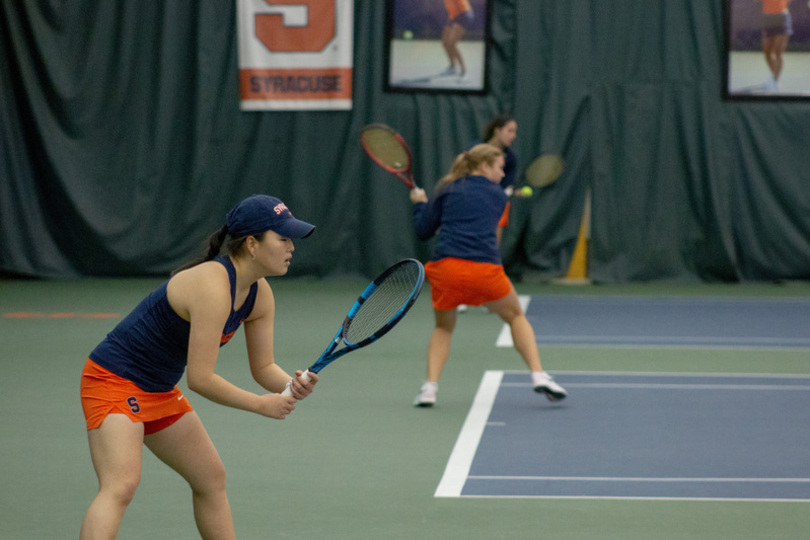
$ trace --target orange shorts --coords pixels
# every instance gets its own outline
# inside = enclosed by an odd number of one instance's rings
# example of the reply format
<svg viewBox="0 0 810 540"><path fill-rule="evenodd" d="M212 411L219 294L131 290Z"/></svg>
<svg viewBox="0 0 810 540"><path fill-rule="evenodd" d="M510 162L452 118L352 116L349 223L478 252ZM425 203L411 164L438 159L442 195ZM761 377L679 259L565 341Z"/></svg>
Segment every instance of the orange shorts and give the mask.
<svg viewBox="0 0 810 540"><path fill-rule="evenodd" d="M459 304L479 305L505 297L512 289L512 285L502 266L497 264L476 262L449 257L429 262L425 265L426 276L431 286L431 292L433 307L438 310L450 310L456 308Z"/></svg>
<svg viewBox="0 0 810 540"><path fill-rule="evenodd" d="M117 375L88 359L83 370L81 380L81 399L88 430L98 428L109 413L126 414L132 421L144 423L144 434L148 435L159 431L168 427L181 418L185 413L193 411L191 404L176 386L170 392L146 392L132 382Z"/></svg>
<svg viewBox="0 0 810 540"><path fill-rule="evenodd" d="M498 224L499 225L497 226L502 228L507 226L509 222L510 201L508 201L503 212Z"/></svg>

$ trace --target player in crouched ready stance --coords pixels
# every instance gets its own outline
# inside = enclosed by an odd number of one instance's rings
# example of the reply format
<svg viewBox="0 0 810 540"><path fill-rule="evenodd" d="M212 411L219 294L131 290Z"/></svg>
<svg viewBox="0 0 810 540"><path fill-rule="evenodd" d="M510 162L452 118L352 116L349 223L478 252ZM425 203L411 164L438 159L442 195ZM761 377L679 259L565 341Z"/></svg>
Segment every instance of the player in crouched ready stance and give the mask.
<svg viewBox="0 0 810 540"><path fill-rule="evenodd" d="M309 236L315 227L294 217L282 201L266 195L255 195L240 202L227 214L225 226L211 236L206 254L177 271L122 320L91 353L81 376L81 397L87 425L91 457L99 482L99 490L83 520L80 539L115 538L124 514L140 482L143 445L184 478L191 488L196 525L202 538L232 539L236 536L225 486L225 472L221 459L200 420L176 385L186 371L188 388L214 402L281 420L294 410L296 401L309 395L318 379L317 374L304 381L299 370L294 378L275 363L273 351L274 296L265 277L287 274L294 249L293 240ZM270 393L256 394L235 386L214 372L219 350L243 324L249 365L254 380ZM291 396L280 395L289 382Z"/></svg>

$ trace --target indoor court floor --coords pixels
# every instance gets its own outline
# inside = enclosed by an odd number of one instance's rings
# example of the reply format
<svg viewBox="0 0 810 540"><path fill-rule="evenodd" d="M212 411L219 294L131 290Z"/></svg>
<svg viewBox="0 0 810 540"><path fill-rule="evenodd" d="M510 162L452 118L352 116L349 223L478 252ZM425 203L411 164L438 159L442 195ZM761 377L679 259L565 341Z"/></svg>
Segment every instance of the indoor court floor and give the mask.
<svg viewBox="0 0 810 540"><path fill-rule="evenodd" d="M764 84L767 78L767 68L763 54L759 51L741 52L734 51L729 56L729 78L727 82L729 94L743 96L764 96L784 94L797 96L806 98L810 96L810 53L802 52L785 52L784 66L777 91L768 90Z"/></svg>
<svg viewBox="0 0 810 540"><path fill-rule="evenodd" d="M810 528L810 433L807 426L810 388L810 284L667 284L567 286L517 283L518 292L530 300L527 313L538 334L543 364L569 391L569 399L554 404L532 391L515 350L498 344L503 324L486 310L473 308L460 315L449 362L442 376L437 406L427 410L410 405L424 375L426 345L433 323L428 287L404 321L380 342L341 359L323 371L316 391L282 422L219 406L187 392L220 453L228 473L229 496L239 539L565 539L802 538ZM76 538L84 512L96 492L78 393L79 374L89 351L144 295L161 282L157 279L86 279L74 281L0 280L0 451L4 489L0 498L0 539ZM327 345L366 280L324 281L272 278L277 304L275 345L277 362L288 371L308 367ZM125 517L119 538L197 539L187 485L146 450L140 487ZM217 373L246 389L259 390L250 378L241 331L220 354Z"/></svg>

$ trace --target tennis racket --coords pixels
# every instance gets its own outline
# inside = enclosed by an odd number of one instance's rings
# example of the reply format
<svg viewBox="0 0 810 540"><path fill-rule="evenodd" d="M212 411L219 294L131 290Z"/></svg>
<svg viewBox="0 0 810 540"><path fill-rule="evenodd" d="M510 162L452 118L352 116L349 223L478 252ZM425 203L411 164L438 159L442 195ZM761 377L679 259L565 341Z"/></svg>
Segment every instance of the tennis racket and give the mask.
<svg viewBox="0 0 810 540"><path fill-rule="evenodd" d="M403 318L420 294L425 278L424 266L416 259L405 259L388 268L370 284L366 288L350 309L341 327L330 344L317 360L302 376L305 380L309 380L308 373L317 373L336 359L348 353L375 342L390 330ZM291 395L290 380L281 395Z"/></svg>
<svg viewBox="0 0 810 540"><path fill-rule="evenodd" d="M527 184L533 187L545 187L551 184L562 174L564 167L564 162L561 156L556 154L543 154L532 161L526 170L525 175Z"/></svg>
<svg viewBox="0 0 810 540"><path fill-rule="evenodd" d="M411 168L411 152L403 137L389 126L379 123L374 123L363 127L360 136L360 142L367 154L380 166L387 171L395 175L411 190L417 187L413 179Z"/></svg>

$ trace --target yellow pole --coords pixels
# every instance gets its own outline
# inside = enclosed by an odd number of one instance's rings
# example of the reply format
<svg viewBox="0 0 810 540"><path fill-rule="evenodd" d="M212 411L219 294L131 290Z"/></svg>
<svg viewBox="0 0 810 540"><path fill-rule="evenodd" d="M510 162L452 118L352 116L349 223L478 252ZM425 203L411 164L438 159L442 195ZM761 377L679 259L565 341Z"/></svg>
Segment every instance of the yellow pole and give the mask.
<svg viewBox="0 0 810 540"><path fill-rule="evenodd" d="M576 246L567 272L564 278L567 281L588 281L587 274L587 246L590 234L590 188L586 192L584 208Z"/></svg>

